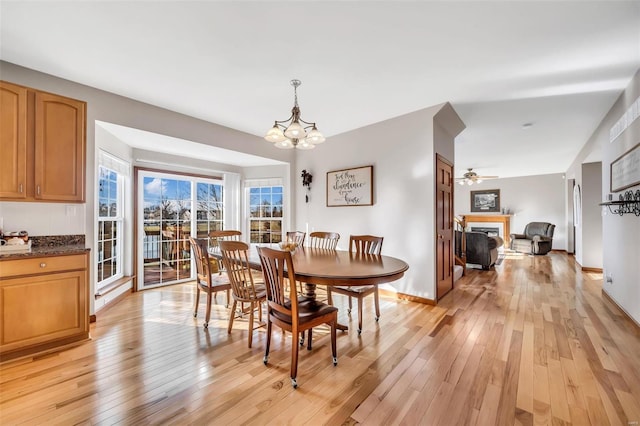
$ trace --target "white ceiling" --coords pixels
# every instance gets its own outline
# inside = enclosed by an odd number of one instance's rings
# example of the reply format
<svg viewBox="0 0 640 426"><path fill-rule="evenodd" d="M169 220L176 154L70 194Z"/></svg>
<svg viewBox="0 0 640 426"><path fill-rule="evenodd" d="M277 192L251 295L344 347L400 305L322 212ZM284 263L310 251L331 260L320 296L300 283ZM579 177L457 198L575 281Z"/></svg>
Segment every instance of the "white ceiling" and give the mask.
<svg viewBox="0 0 640 426"><path fill-rule="evenodd" d="M260 136L278 119L287 119L294 100L289 79L300 78L299 101L304 120L315 121L328 138L340 133L447 101L451 102L467 126L456 143L456 168L459 174L471 166L479 173L504 177L564 172L640 66L640 1L527 1L302 2L199 2L137 1L132 2L72 1L0 1L0 59ZM523 123L534 124L523 130Z"/></svg>

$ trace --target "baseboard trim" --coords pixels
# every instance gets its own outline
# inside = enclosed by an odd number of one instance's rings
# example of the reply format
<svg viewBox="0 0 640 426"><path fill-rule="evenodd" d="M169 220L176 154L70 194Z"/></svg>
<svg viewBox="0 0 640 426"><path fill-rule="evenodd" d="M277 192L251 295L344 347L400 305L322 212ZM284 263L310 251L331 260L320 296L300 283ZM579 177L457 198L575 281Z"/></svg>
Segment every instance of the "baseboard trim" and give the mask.
<svg viewBox="0 0 640 426"><path fill-rule="evenodd" d="M606 299L618 308L625 318L629 320L631 324L635 326L636 332L640 334L640 323L636 322L633 317L632 317L627 313L625 309L620 306L603 288L601 292L605 299Z"/></svg>
<svg viewBox="0 0 640 426"><path fill-rule="evenodd" d="M121 286L126 284L131 281L135 280L135 274L130 276L124 276L118 279L97 291L95 295L96 298L103 296L117 289ZM132 285L133 288L133 282Z"/></svg>
<svg viewBox="0 0 640 426"><path fill-rule="evenodd" d="M406 294L397 292L390 291L385 289L379 288L379 294L386 297L397 298L395 299L404 300L424 304L435 306L436 302L433 300L416 296Z"/></svg>
<svg viewBox="0 0 640 426"><path fill-rule="evenodd" d="M95 314L90 316L93 318L90 322L92 322L92 323L97 321L97 315L107 310L113 306L117 304L125 298L129 296L133 291L132 288L130 291L126 291L121 294L106 304L99 310Z"/></svg>
<svg viewBox="0 0 640 426"><path fill-rule="evenodd" d="M582 267L581 265L581 270L587 272L603 273L603 269L602 268L586 267Z"/></svg>

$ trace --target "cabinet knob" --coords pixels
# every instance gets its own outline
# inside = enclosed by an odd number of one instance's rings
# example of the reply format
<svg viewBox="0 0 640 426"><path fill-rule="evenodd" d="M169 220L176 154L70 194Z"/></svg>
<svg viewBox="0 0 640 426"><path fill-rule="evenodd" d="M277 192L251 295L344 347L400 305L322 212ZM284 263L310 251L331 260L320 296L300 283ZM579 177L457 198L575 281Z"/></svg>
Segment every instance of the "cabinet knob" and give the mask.
<svg viewBox="0 0 640 426"><path fill-rule="evenodd" d="M46 263L42 262L41 264L40 262L40 267L43 268L44 268L48 265Z"/></svg>
<svg viewBox="0 0 640 426"><path fill-rule="evenodd" d="M36 190L38 196L39 194L40 196L40 185L37 185L37 192Z"/></svg>
<svg viewBox="0 0 640 426"><path fill-rule="evenodd" d="M23 186L22 182L19 186L19 192L22 193L23 191Z"/></svg>

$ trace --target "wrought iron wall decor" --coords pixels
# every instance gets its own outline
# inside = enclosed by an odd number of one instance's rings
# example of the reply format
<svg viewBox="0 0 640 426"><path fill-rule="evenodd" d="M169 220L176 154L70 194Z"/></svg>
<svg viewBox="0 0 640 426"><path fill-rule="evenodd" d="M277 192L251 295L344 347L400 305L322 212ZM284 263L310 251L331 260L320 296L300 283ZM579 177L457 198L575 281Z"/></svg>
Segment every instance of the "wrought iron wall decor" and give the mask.
<svg viewBox="0 0 640 426"><path fill-rule="evenodd" d="M616 214L621 216L625 214L633 214L636 216L640 216L640 190L636 190L635 193L631 190L619 195L619 201L610 201L599 204L602 206L607 206L609 210L612 214Z"/></svg>

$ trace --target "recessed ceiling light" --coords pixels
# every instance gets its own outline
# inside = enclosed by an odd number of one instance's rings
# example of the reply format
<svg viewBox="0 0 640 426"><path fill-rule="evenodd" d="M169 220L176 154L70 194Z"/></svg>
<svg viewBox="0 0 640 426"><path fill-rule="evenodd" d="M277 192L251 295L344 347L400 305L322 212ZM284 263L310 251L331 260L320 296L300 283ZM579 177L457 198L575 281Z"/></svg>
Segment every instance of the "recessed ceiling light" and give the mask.
<svg viewBox="0 0 640 426"><path fill-rule="evenodd" d="M529 122L528 123L524 123L522 126L522 129L528 129L532 127L533 125L533 123Z"/></svg>

